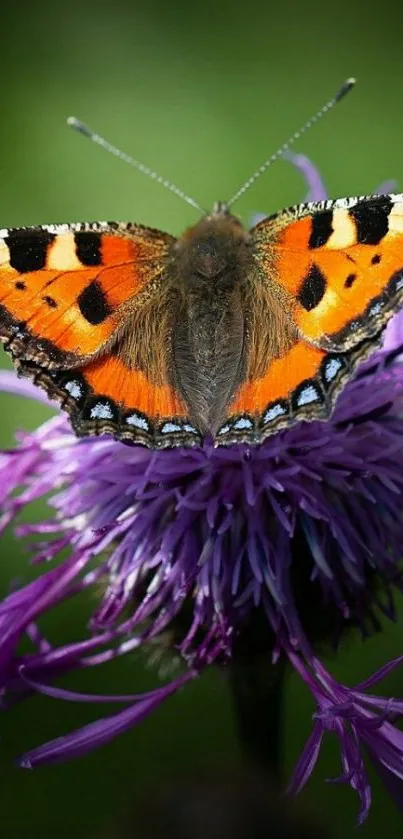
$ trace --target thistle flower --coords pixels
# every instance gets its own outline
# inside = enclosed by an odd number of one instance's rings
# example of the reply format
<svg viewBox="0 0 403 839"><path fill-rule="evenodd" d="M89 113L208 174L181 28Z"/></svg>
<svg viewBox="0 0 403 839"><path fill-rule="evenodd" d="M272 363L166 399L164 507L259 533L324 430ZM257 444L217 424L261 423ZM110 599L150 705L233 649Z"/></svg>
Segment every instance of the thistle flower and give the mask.
<svg viewBox="0 0 403 839"><path fill-rule="evenodd" d="M138 447L131 449L108 438L76 440L66 419L58 414L32 433L19 433L17 447L0 455L2 530L29 504L46 495L54 514L40 524L19 526L18 536L39 538L32 562L39 572L35 580L9 594L0 605L0 678L5 706L36 691L58 699L124 703L124 709L32 750L20 759L24 768L77 756L102 745L139 722L168 697L214 662L224 667L257 616L263 626L268 669L282 659L289 662L309 688L316 702L312 733L297 764L289 789L299 791L313 770L325 731L335 732L339 740L343 772L341 780L357 791L361 803L360 822L369 814L370 790L363 759L364 751L373 762L394 796L403 772L403 735L392 723L403 710L403 701L375 696L368 690L403 660L400 656L353 689L337 682L320 662L319 649L329 639L336 645L345 627L357 626L364 634L377 627L379 613L394 619L393 590L401 585L403 458L403 368L398 356L403 342L403 316L398 316L388 329L384 346L361 368L339 397L334 413L327 422L303 422L255 447L203 448L154 452ZM57 677L128 654L158 639L173 646L182 667L173 680L145 694L102 696L76 693L57 686ZM98 602L82 640L56 647L40 633L39 625L42 615L88 588L94 591ZM307 180L311 198L322 198L325 190L316 171L305 157L289 157ZM0 376L0 389L36 399L45 399L32 385L5 371Z"/></svg>

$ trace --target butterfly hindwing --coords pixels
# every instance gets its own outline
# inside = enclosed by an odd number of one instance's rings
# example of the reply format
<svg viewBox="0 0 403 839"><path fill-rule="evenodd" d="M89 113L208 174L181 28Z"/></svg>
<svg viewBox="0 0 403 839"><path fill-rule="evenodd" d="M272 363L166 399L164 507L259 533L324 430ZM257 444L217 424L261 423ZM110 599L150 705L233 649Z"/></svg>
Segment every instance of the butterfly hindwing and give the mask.
<svg viewBox="0 0 403 839"><path fill-rule="evenodd" d="M290 427L300 420L324 420L331 414L337 395L351 376L358 363L370 355L379 343L372 340L365 341L346 352L329 352L299 340L281 357L268 363L265 375L260 378L245 382L240 388L228 409L227 419L217 433L217 444L228 445L235 442L258 443L280 430Z"/></svg>
<svg viewBox="0 0 403 839"><path fill-rule="evenodd" d="M117 439L129 444L140 443L151 448L164 448L181 445L193 446L201 442L201 434L188 418L186 407L175 390L168 384L156 386L140 371L128 367L118 355L108 354L81 367L69 370L53 370L45 369L31 362L19 363L19 374L28 377L45 390L51 399L57 402L69 413L72 425L77 436L112 435Z"/></svg>

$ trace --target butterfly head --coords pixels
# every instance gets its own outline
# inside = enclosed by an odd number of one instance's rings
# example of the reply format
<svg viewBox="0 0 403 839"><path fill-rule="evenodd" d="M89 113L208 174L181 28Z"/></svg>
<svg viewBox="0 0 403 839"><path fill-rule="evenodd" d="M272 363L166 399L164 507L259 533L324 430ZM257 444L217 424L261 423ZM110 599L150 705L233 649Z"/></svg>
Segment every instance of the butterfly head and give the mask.
<svg viewBox="0 0 403 839"><path fill-rule="evenodd" d="M239 219L230 213L227 205L223 202L216 202L211 212L202 217L197 223L188 229L178 241L176 246L177 256L182 264L183 276L193 276L195 282L206 281L214 281L226 285L234 271L232 270L242 257L242 253L247 249L247 242L248 234Z"/></svg>

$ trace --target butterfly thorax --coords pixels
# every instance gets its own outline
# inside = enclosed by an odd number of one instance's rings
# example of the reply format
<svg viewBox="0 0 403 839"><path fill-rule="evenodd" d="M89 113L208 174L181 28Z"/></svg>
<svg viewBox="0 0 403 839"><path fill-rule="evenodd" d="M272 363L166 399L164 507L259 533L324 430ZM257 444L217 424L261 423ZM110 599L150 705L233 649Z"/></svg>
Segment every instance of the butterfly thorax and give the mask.
<svg viewBox="0 0 403 839"><path fill-rule="evenodd" d="M173 336L173 350L175 374L175 384L189 408L192 419L199 428L214 434L224 417L227 406L244 377L245 369L245 314L243 302L245 297L245 284L251 272L252 260L247 233L236 218L228 215L214 214L203 219L194 227L187 231L177 243L171 269L178 294L179 304Z"/></svg>

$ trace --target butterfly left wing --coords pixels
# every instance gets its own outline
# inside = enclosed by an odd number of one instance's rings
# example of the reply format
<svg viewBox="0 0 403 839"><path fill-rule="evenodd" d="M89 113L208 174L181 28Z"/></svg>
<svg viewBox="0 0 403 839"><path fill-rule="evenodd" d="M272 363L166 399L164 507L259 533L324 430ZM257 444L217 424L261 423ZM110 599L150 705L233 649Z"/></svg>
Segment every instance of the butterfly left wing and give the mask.
<svg viewBox="0 0 403 839"><path fill-rule="evenodd" d="M74 430L79 435L108 433L127 442L139 442L152 446L164 446L186 440L193 444L199 439L198 431L187 421L186 408L168 380L165 359L166 345L160 299L164 292L163 273L174 238L164 233L137 225L112 223L84 223L3 230L0 235L0 339L11 356L20 374L33 380L69 412Z"/></svg>
<svg viewBox="0 0 403 839"><path fill-rule="evenodd" d="M139 369L134 369L120 352L121 347L117 345L116 351L97 358L80 368L68 369L47 369L30 362L19 364L19 374L29 378L46 391L50 398L58 402L69 414L74 431L79 437L96 436L106 433L127 444L141 444L151 448L165 448L177 446L193 446L201 443L201 434L189 419L187 410L179 394L167 381L157 383Z"/></svg>
<svg viewBox="0 0 403 839"><path fill-rule="evenodd" d="M0 340L4 342L5 348L18 362L29 361L49 369L78 367L93 357L110 344L123 322L128 304L138 295L161 273L168 248L174 240L168 235L130 224L90 223L68 225L47 225L35 228L20 228L0 231Z"/></svg>
<svg viewBox="0 0 403 839"><path fill-rule="evenodd" d="M226 444L239 440L256 442L300 419L323 419L330 415L337 395L359 362L368 356L380 343L382 332L391 316L403 305L403 195L387 195L324 201L297 206L260 222L251 232L258 277L272 288L296 328L295 340L277 358L268 358L265 371L249 370L248 379L240 387L228 409L227 420L218 433L217 440Z"/></svg>

